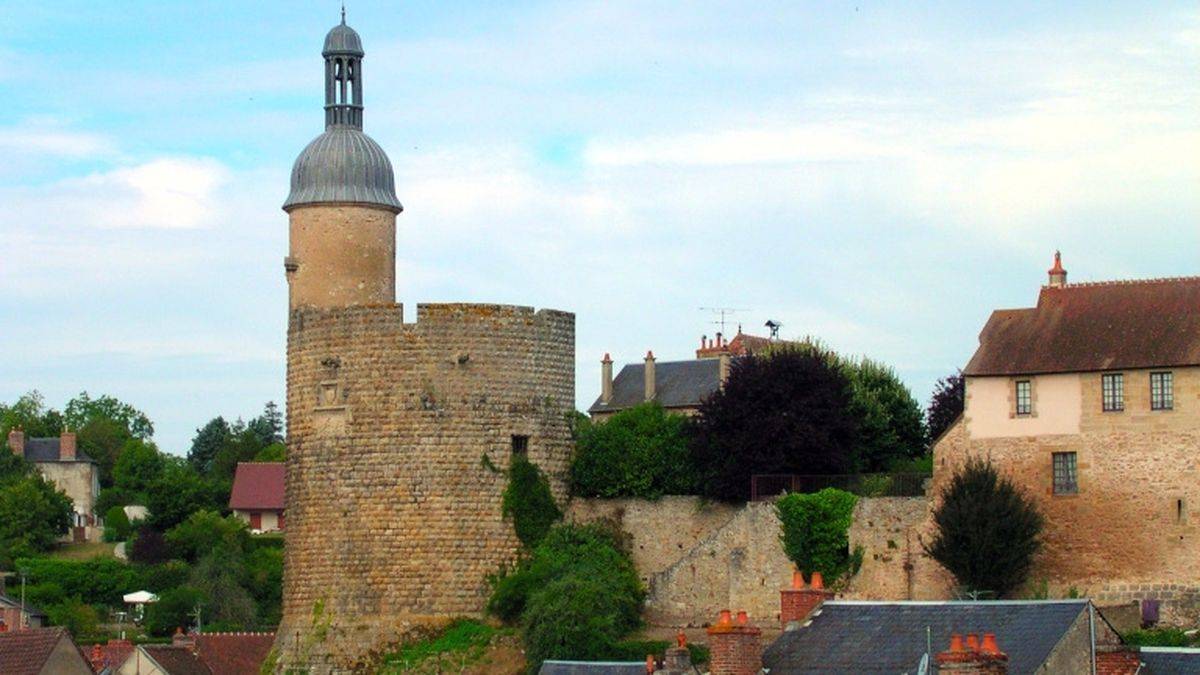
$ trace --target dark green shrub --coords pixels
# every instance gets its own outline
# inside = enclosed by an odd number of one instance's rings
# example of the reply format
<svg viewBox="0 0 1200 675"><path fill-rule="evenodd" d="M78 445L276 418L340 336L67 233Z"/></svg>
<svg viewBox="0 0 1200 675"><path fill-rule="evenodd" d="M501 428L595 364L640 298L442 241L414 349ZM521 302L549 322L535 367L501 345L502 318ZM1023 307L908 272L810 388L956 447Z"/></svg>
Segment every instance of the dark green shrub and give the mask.
<svg viewBox="0 0 1200 675"><path fill-rule="evenodd" d="M852 390L852 412L859 422L857 441L855 445L852 467L856 472L882 472L891 462L920 456L926 450L927 434L923 413L918 402L891 368L866 358L859 360L842 359Z"/></svg>
<svg viewBox="0 0 1200 675"><path fill-rule="evenodd" d="M817 570L831 582L848 569L851 558L848 548L848 533L857 497L851 493L831 488L810 494L790 493L779 499L776 505L782 528L781 540L786 553L801 571L808 575Z"/></svg>
<svg viewBox="0 0 1200 675"><path fill-rule="evenodd" d="M622 613L605 582L575 572L552 582L534 592L524 613L524 641L529 672L536 673L545 659L602 660L612 657L617 641L630 630L620 620Z"/></svg>
<svg viewBox="0 0 1200 675"><path fill-rule="evenodd" d="M1141 646L1176 647L1191 647L1196 641L1181 629L1175 628L1157 628L1130 631L1122 635L1126 644Z"/></svg>
<svg viewBox="0 0 1200 675"><path fill-rule="evenodd" d="M145 628L151 635L162 636L171 636L177 627L187 629L193 622L192 613L198 604L203 604L204 595L197 589L187 586L182 586L159 594L158 602L147 605L145 620Z"/></svg>
<svg viewBox="0 0 1200 675"><path fill-rule="evenodd" d="M27 584L24 590L26 599L29 604L41 608L47 607L64 602L67 598L65 592L60 584L53 582L46 582L35 584Z"/></svg>
<svg viewBox="0 0 1200 675"><path fill-rule="evenodd" d="M554 523L563 515L555 503L547 480L538 467L522 455L515 455L509 469L509 481L502 498L502 513L505 518L512 520L517 537L528 548L536 547Z"/></svg>
<svg viewBox="0 0 1200 675"><path fill-rule="evenodd" d="M162 563L169 559L170 553L167 542L161 532L151 526L142 526L128 545L130 560L139 563L152 565Z"/></svg>
<svg viewBox="0 0 1200 675"><path fill-rule="evenodd" d="M222 517L214 511L201 510L193 513L184 521L165 533L165 538L170 547L172 557L193 561L206 555L219 548L231 551L239 555L249 547L250 535L245 523L235 516Z"/></svg>
<svg viewBox="0 0 1200 675"><path fill-rule="evenodd" d="M951 572L965 589L973 592L990 591L1002 596L1019 587L1025 580L1039 548L1043 519L1033 501L1018 490L1009 480L1002 478L990 463L971 458L951 479L941 493L939 505L933 515L936 530L932 541L924 547L926 552Z"/></svg>
<svg viewBox="0 0 1200 675"><path fill-rule="evenodd" d="M76 596L44 608L50 621L53 625L66 627L76 641L84 642L95 639L99 631L100 615L94 607L85 603Z"/></svg>
<svg viewBox="0 0 1200 675"><path fill-rule="evenodd" d="M139 566L139 572L141 579L141 585L137 590L146 590L157 594L184 584L190 575L190 567L187 563L177 560L171 560L161 564Z"/></svg>
<svg viewBox="0 0 1200 675"><path fill-rule="evenodd" d="M575 495L587 497L635 497L656 499L666 494L690 494L695 491L697 481L689 451L685 416L667 413L658 403L650 402L619 412L603 422L577 424L577 449L571 468L572 490Z"/></svg>
<svg viewBox="0 0 1200 675"><path fill-rule="evenodd" d="M96 605L121 606L123 594L138 590L142 580L139 571L126 563L110 558L96 558L85 561L65 560L45 558L24 558L17 561L17 569L25 572L30 584L54 584L60 588L66 598L77 597L84 603Z"/></svg>
<svg viewBox="0 0 1200 675"><path fill-rule="evenodd" d="M126 541L132 533L130 521L126 515L122 506L113 506L105 512L104 523L104 540L108 542L115 542Z"/></svg>

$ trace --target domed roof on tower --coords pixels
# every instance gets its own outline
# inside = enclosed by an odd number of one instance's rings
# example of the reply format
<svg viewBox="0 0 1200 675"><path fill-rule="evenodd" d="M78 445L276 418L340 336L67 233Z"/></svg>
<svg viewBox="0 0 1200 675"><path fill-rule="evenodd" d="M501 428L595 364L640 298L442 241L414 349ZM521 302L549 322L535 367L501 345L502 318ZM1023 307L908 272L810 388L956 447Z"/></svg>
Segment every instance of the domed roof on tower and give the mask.
<svg viewBox="0 0 1200 675"><path fill-rule="evenodd" d="M291 191L282 207L285 211L298 206L317 204L367 204L400 212L402 207L395 193L393 168L385 152L375 141L362 132L363 98L361 62L364 55L359 35L345 23L345 14L343 8L342 23L329 30L324 43L326 130L304 149L294 163L291 176Z"/></svg>

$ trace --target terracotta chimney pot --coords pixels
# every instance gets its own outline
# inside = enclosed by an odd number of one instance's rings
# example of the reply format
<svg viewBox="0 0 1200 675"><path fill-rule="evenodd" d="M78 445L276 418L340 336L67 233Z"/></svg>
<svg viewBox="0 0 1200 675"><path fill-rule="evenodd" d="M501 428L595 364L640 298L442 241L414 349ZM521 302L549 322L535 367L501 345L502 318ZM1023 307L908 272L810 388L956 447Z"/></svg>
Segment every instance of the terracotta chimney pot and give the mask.
<svg viewBox="0 0 1200 675"><path fill-rule="evenodd" d="M811 576L811 585L813 589L823 589L823 579L822 574L818 571L814 571Z"/></svg>
<svg viewBox="0 0 1200 675"><path fill-rule="evenodd" d="M974 652L978 652L980 648L979 638L977 633L967 633L966 645L968 650Z"/></svg>
<svg viewBox="0 0 1200 675"><path fill-rule="evenodd" d="M985 633L980 648L981 652L990 655L997 655L1000 653L994 633Z"/></svg>
<svg viewBox="0 0 1200 675"><path fill-rule="evenodd" d="M791 588L794 589L801 589L805 587L805 583L804 580L803 575L798 569L793 571L792 577Z"/></svg>
<svg viewBox="0 0 1200 675"><path fill-rule="evenodd" d="M737 623L740 625L747 625L749 622L748 617L748 613L744 610L740 610L737 614Z"/></svg>
<svg viewBox="0 0 1200 675"><path fill-rule="evenodd" d="M730 610L726 609L722 609L719 614L718 625L722 626L726 626L732 624L732 618Z"/></svg>
<svg viewBox="0 0 1200 675"><path fill-rule="evenodd" d="M964 651L962 635L957 633L952 633L951 638L950 646L948 651L955 653L963 652Z"/></svg>

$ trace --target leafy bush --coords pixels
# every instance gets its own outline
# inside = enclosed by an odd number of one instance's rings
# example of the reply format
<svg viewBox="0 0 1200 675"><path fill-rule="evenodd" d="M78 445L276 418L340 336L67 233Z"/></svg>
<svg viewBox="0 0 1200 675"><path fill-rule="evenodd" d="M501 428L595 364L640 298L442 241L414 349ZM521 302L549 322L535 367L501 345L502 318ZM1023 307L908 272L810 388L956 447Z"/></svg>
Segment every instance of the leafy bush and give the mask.
<svg viewBox="0 0 1200 675"><path fill-rule="evenodd" d="M398 651L383 658L381 672L386 673L422 671L427 663L434 660L441 661L444 656L451 656L455 666L460 667L479 658L498 631L493 627L478 621L467 619L461 619L453 622L440 634L433 638L404 645ZM444 672L435 664L430 664L435 672Z"/></svg>
<svg viewBox="0 0 1200 675"><path fill-rule="evenodd" d="M830 581L838 577L849 567L851 558L848 548L848 533L857 497L851 493L831 488L827 488L818 492L809 494L791 493L778 500L776 506L782 528L781 538L785 552L801 571L808 575L817 570Z"/></svg>
<svg viewBox="0 0 1200 675"><path fill-rule="evenodd" d="M171 548L172 556L193 562L219 548L234 552L239 555L247 548L250 537L249 531L243 521L234 516L222 517L213 511L201 510L193 513L183 522L166 532L165 537Z"/></svg>
<svg viewBox="0 0 1200 675"><path fill-rule="evenodd" d="M127 540L130 536L132 532L130 521L126 515L122 506L113 506L105 512L104 521L104 540L108 542L118 542Z"/></svg>
<svg viewBox="0 0 1200 675"><path fill-rule="evenodd" d="M562 513L555 503L547 480L538 468L523 455L515 455L510 466L508 484L502 496L502 514L507 519L511 518L518 538L525 546L531 548L537 545L547 533L554 522L561 518Z"/></svg>
<svg viewBox="0 0 1200 675"><path fill-rule="evenodd" d="M634 497L656 499L665 494L689 494L695 491L696 478L689 450L685 416L669 413L656 402L649 402L618 412L606 421L595 423L580 422L577 427L577 449L571 468L572 490L575 495L587 497Z"/></svg>
<svg viewBox="0 0 1200 675"><path fill-rule="evenodd" d="M740 501L749 498L752 474L843 474L851 470L859 424L852 410L853 392L849 378L835 356L815 346L807 345L734 360L724 387L705 400L693 422L692 457L698 469L701 491L707 496L728 501Z"/></svg>
<svg viewBox="0 0 1200 675"><path fill-rule="evenodd" d="M6 484L0 485L0 567L6 567L17 557L49 550L68 529L73 509L71 500L38 472L32 472L23 477L9 480Z"/></svg>
<svg viewBox="0 0 1200 675"><path fill-rule="evenodd" d="M1001 477L990 463L970 458L941 492L939 504L933 515L936 530L932 541L924 547L926 552L945 567L968 591L991 591L1002 596L1019 587L1025 580L1038 550L1044 521L1035 504L1008 480Z"/></svg>
<svg viewBox="0 0 1200 675"><path fill-rule="evenodd" d="M63 560L47 558L23 558L16 562L17 569L26 573L29 583L35 585L56 585L67 598L77 597L84 603L96 605L121 606L123 594L136 590L141 586L141 574L136 568L113 558L95 558L85 561Z"/></svg>
<svg viewBox="0 0 1200 675"><path fill-rule="evenodd" d="M598 525L571 525L554 526L531 554L514 569L493 579L494 589L488 605L489 611L509 622L521 620L530 667L534 672L545 658L612 658L619 639L640 626L640 611L644 593L631 558L620 548L618 536Z"/></svg>
<svg viewBox="0 0 1200 675"><path fill-rule="evenodd" d="M187 628L193 621L191 614L204 599L203 594L198 590L189 586L181 586L159 594L159 601L147 606L145 618L145 628L151 635L162 636L171 636L177 628Z"/></svg>
<svg viewBox="0 0 1200 675"><path fill-rule="evenodd" d="M49 620L53 625L66 627L76 641L86 641L96 638L99 631L100 615L94 607L85 603L76 596L59 603L45 607Z"/></svg>
<svg viewBox="0 0 1200 675"><path fill-rule="evenodd" d="M162 533L153 527L145 526L139 528L135 536L128 546L130 561L151 565L165 562L170 556L168 545Z"/></svg>
<svg viewBox="0 0 1200 675"><path fill-rule="evenodd" d="M1123 634L1122 637L1126 644L1141 646L1176 647L1190 647L1197 643L1195 639L1186 634L1184 630L1176 628L1157 628L1153 629L1134 630Z"/></svg>

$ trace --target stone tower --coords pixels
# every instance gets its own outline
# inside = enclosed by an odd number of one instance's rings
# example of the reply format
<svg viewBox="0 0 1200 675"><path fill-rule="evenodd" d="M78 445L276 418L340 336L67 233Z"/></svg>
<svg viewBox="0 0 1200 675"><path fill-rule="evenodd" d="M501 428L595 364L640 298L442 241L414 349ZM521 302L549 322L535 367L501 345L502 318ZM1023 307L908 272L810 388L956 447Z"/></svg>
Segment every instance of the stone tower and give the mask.
<svg viewBox="0 0 1200 675"><path fill-rule="evenodd" d="M513 454L524 454L545 471L561 501L571 448L567 416L574 408L574 316L566 312L487 304L419 304L415 322L405 323L403 307L395 302L395 220L402 207L395 195L393 171L385 152L363 132L362 43L344 19L324 40L326 129L296 159L284 208L290 219L290 252L284 263L289 287L287 370L288 463L283 615L276 646L279 666L320 673L354 671L426 622L481 612L487 595L486 577L514 559L520 546L500 507L506 469Z"/></svg>

